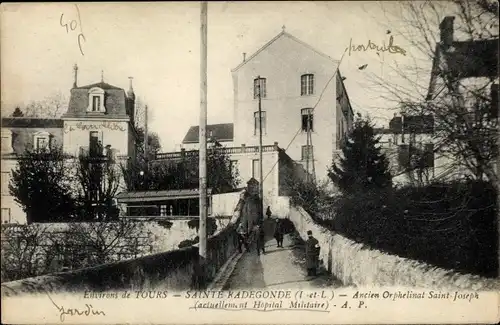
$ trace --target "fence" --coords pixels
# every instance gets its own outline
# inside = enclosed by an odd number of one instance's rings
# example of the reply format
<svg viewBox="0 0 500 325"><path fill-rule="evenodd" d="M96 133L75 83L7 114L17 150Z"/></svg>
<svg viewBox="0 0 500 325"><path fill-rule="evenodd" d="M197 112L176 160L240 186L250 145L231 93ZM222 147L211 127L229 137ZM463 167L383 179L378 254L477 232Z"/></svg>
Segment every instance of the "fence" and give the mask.
<svg viewBox="0 0 500 325"><path fill-rule="evenodd" d="M214 278L216 274L232 255L236 253L238 244L237 239L236 227L240 219L242 209L248 197L243 194L234 210L230 225L207 240L206 268L200 268L198 245L142 257L135 259L113 263L67 272L53 274L4 283L2 283L2 295L7 296L49 292L82 292L86 290L100 291L117 290L145 290L157 288L167 288L174 291L203 287Z"/></svg>

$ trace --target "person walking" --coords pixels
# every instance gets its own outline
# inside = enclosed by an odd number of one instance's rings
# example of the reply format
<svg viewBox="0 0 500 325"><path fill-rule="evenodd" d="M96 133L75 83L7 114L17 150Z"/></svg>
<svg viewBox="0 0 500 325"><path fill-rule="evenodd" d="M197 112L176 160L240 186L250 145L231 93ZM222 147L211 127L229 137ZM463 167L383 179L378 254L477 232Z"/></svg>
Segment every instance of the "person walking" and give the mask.
<svg viewBox="0 0 500 325"><path fill-rule="evenodd" d="M266 212L266 216L267 214L268 220L272 215L272 213L270 209L270 206L268 206Z"/></svg>
<svg viewBox="0 0 500 325"><path fill-rule="evenodd" d="M319 243L317 239L312 236L312 231L308 230L307 232L308 238L306 242L306 260L307 276L316 276L318 264L320 248Z"/></svg>
<svg viewBox="0 0 500 325"><path fill-rule="evenodd" d="M238 239L238 247L240 254L242 251L243 244L248 252L247 235L247 234L244 227L242 223L240 223L237 229Z"/></svg>
<svg viewBox="0 0 500 325"><path fill-rule="evenodd" d="M283 247L283 237L284 237L282 224L280 220L281 219L276 219L276 223L274 233L274 238L276 239L277 243L277 247Z"/></svg>
<svg viewBox="0 0 500 325"><path fill-rule="evenodd" d="M258 226L257 231L257 254L260 255L261 250L263 255L264 253L265 255L265 234L263 225L262 224Z"/></svg>

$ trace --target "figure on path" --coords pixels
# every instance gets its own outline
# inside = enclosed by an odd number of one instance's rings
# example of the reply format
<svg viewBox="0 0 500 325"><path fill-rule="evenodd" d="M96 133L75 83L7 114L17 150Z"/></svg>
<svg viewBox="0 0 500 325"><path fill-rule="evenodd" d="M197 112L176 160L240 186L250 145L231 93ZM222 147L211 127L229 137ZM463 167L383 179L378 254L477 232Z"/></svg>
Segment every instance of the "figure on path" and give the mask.
<svg viewBox="0 0 500 325"><path fill-rule="evenodd" d="M272 213L270 209L270 206L268 206L267 209L266 214L269 219L272 215Z"/></svg>
<svg viewBox="0 0 500 325"><path fill-rule="evenodd" d="M313 237L312 232L313 231L307 230L308 239L306 242L306 260L307 276L315 276L316 274L318 265L320 248L319 243L317 239Z"/></svg>
<svg viewBox="0 0 500 325"><path fill-rule="evenodd" d="M276 223L274 233L274 238L276 239L277 243L277 247L283 247L283 243L284 233L282 225L282 222L278 219L276 219Z"/></svg>
<svg viewBox="0 0 500 325"><path fill-rule="evenodd" d="M262 224L257 227L257 254L260 255L261 250L263 255L264 253L265 255L265 234L263 225Z"/></svg>
<svg viewBox="0 0 500 325"><path fill-rule="evenodd" d="M243 244L248 252L248 246L247 233L242 223L240 223L237 229L238 237L238 247L240 254L242 251L242 245L243 247Z"/></svg>

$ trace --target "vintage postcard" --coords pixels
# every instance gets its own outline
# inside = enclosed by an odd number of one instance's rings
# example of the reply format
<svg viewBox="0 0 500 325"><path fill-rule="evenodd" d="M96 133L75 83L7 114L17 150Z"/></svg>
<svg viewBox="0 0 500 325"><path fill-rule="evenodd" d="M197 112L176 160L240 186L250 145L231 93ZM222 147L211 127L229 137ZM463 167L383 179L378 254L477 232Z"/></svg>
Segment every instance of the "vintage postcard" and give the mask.
<svg viewBox="0 0 500 325"><path fill-rule="evenodd" d="M499 15L496 0L456 0L452 1L155 2L65 3L1 3L1 324L437 324L498 323L500 310L499 239L499 122L498 83Z"/></svg>

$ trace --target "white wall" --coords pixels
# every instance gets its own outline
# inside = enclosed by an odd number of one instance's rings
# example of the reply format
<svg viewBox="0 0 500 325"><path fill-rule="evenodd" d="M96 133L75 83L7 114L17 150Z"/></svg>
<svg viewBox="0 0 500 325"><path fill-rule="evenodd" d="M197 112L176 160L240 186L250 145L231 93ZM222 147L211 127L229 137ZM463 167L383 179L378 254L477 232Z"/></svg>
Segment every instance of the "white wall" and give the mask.
<svg viewBox="0 0 500 325"><path fill-rule="evenodd" d="M281 37L232 74L233 78L235 105L234 110L234 142L237 146L243 143L249 146L258 144L259 139L258 135L254 135L254 112L258 111L258 100L253 98L253 86L254 78L260 76L267 79L267 97L262 99L262 110L266 112L266 132L263 137L264 144L271 144L277 141L281 147L286 148L301 126L301 109L314 107L323 89L336 70L337 64L307 47L287 37ZM336 94L335 78L328 85L321 100L315 110L312 139L314 147L315 162L316 172L318 179L326 177L326 167L331 163L333 146L336 133ZM301 160L301 146L306 144L306 133L301 132L287 150L287 154L294 160ZM315 74L314 95L308 96L301 96L301 75L309 73Z"/></svg>
<svg viewBox="0 0 500 325"><path fill-rule="evenodd" d="M9 159L3 158L1 161L1 183L2 188L1 197L2 224L6 222L11 223L15 223L24 224L27 222L26 215L19 204L15 202L14 197L9 194L8 185L12 176L11 172L15 168L17 164L17 160L13 159Z"/></svg>
<svg viewBox="0 0 500 325"><path fill-rule="evenodd" d="M425 263L385 253L375 249L367 249L364 244L359 244L324 228L314 223L309 215L301 208L290 207L290 218L301 237L306 241L308 229L312 231L315 238L319 241L320 249L320 262L345 285L354 285L358 287L367 286L398 286L415 288L416 287L422 288L468 290L500 290L500 284L497 279L486 279L473 275L456 273L450 270L441 269Z"/></svg>
<svg viewBox="0 0 500 325"><path fill-rule="evenodd" d="M114 149L118 149L117 154L122 155L128 155L129 137L129 124L128 120L64 120L63 143L64 151L69 154L78 154L80 147L89 147L89 138L91 130L100 132L100 139L104 147L110 144Z"/></svg>
<svg viewBox="0 0 500 325"><path fill-rule="evenodd" d="M212 202L211 200L212 206L212 216L232 216L237 205L240 199L241 192L232 192L228 193L220 194L215 194L211 196Z"/></svg>

